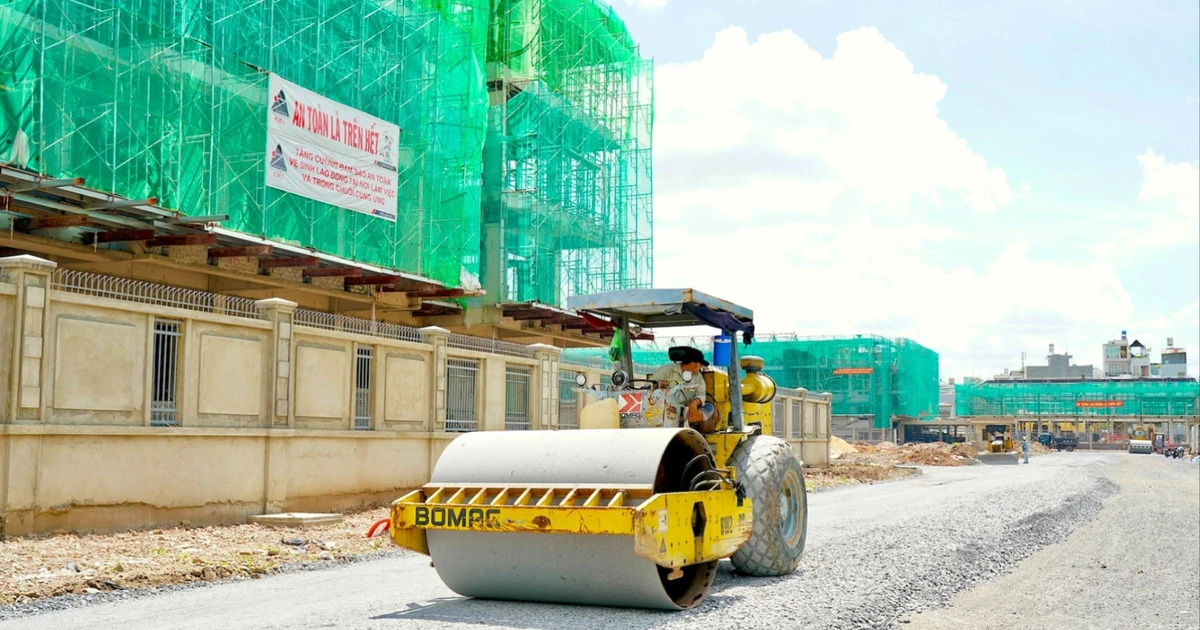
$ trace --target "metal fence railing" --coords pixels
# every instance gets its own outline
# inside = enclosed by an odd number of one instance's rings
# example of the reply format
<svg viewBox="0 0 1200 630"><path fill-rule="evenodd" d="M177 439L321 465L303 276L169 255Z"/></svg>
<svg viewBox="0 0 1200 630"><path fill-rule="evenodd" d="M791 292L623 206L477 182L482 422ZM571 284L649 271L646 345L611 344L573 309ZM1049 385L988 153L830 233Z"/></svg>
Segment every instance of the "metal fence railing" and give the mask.
<svg viewBox="0 0 1200 630"><path fill-rule="evenodd" d="M772 432L774 436L782 438L785 434L786 410L786 402L782 399L776 398L772 404Z"/></svg>
<svg viewBox="0 0 1200 630"><path fill-rule="evenodd" d="M527 430L531 428L529 412L530 404L530 386L532 378L532 369L524 366L506 366L505 407L505 430Z"/></svg>
<svg viewBox="0 0 1200 630"><path fill-rule="evenodd" d="M424 335L419 329L408 326L304 309L297 309L294 314L293 321L296 325L333 331L347 332L387 338L395 340L422 343L426 340Z"/></svg>
<svg viewBox="0 0 1200 630"><path fill-rule="evenodd" d="M52 278L51 289L91 296L118 299L137 303L157 305L215 314L256 319L262 319L255 300L189 289L74 270L55 270Z"/></svg>
<svg viewBox="0 0 1200 630"><path fill-rule="evenodd" d="M791 403L792 414L791 425L791 434L793 437L797 437L801 435L802 422L804 414L804 409L803 402L798 400L792 400Z"/></svg>
<svg viewBox="0 0 1200 630"><path fill-rule="evenodd" d="M154 325L153 342L151 426L176 426L178 422L178 404L177 400L179 341L181 334L181 322L167 319L155 319Z"/></svg>
<svg viewBox="0 0 1200 630"><path fill-rule="evenodd" d="M457 334L450 334L448 342L448 347L479 352L505 355L524 358L530 358L534 357L534 351L531 347L515 343Z"/></svg>
<svg viewBox="0 0 1200 630"><path fill-rule="evenodd" d="M446 422L445 429L449 432L463 432L477 430L477 379L479 368L479 361L464 359L447 359Z"/></svg>
<svg viewBox="0 0 1200 630"><path fill-rule="evenodd" d="M560 369L558 383L559 392L558 415L558 428L563 429L579 429L579 402L578 393L574 390L577 386L576 379L579 372L564 369Z"/></svg>
<svg viewBox="0 0 1200 630"><path fill-rule="evenodd" d="M355 375L356 387L355 391L354 430L371 430L371 386L373 352L370 346L359 346L356 351L356 368Z"/></svg>

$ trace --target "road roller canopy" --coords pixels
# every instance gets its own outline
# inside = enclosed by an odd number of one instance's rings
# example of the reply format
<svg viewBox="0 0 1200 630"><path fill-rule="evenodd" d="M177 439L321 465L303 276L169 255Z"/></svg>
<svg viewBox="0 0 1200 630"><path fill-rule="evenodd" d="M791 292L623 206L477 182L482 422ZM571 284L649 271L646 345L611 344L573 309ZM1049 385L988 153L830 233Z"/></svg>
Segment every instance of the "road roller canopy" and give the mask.
<svg viewBox="0 0 1200 630"><path fill-rule="evenodd" d="M634 289L571 297L566 305L572 310L598 312L643 328L698 326L709 326L731 332L743 332L753 336L753 312L749 309L689 288L679 289Z"/></svg>

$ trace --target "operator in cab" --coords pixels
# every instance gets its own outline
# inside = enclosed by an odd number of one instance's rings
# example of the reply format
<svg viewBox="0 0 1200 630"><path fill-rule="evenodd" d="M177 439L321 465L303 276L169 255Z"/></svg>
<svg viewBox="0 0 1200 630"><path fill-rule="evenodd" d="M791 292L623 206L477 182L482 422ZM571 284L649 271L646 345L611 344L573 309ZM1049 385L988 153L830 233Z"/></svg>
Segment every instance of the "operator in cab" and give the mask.
<svg viewBox="0 0 1200 630"><path fill-rule="evenodd" d="M678 346L669 349L668 356L672 363L660 367L650 376L650 380L654 381L663 389L679 388L667 396L667 426L679 426L676 409L686 408L685 417L689 423L698 423L708 420L716 414L715 406L706 402L706 386L700 369L709 365L702 352L694 347ZM683 373L691 373L691 380L685 380Z"/></svg>

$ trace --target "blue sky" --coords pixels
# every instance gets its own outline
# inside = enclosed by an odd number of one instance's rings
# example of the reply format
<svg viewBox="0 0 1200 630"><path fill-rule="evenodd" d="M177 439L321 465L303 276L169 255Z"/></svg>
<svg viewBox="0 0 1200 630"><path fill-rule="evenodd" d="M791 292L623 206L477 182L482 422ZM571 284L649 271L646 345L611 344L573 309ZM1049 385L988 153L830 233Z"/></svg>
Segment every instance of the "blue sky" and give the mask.
<svg viewBox="0 0 1200 630"><path fill-rule="evenodd" d="M1171 336L1189 346L1194 377L1200 349L1200 7L1196 2L1029 2L977 3L757 0L612 0L645 53L656 60L656 285L698 285L754 306L762 328L813 335L867 332L914 337L942 354L942 376L989 375L1018 365L1022 350L1036 361L1050 342L1070 349L1079 363L1100 363L1100 344L1125 329L1156 350ZM736 268L712 273L696 270L694 250L718 252L732 233L743 256L765 271L747 279Z"/></svg>

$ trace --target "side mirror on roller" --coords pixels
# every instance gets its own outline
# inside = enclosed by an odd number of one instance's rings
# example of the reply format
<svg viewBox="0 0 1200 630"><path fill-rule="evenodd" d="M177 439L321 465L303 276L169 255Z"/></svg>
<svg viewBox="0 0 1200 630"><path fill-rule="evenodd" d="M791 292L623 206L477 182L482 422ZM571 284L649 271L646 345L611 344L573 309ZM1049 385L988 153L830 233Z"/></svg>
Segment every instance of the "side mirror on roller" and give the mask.
<svg viewBox="0 0 1200 630"><path fill-rule="evenodd" d="M582 373L578 373L575 378L575 382L578 387L585 387L587 384L587 376Z"/></svg>

